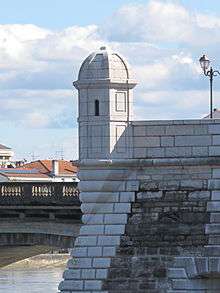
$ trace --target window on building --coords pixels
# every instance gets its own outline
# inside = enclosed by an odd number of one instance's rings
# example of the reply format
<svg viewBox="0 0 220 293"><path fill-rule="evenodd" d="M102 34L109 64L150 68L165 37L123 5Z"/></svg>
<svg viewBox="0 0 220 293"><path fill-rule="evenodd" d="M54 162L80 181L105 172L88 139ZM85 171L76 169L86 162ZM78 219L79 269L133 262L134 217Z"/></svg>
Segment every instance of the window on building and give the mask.
<svg viewBox="0 0 220 293"><path fill-rule="evenodd" d="M99 116L100 115L99 106L99 100L95 100L95 116Z"/></svg>

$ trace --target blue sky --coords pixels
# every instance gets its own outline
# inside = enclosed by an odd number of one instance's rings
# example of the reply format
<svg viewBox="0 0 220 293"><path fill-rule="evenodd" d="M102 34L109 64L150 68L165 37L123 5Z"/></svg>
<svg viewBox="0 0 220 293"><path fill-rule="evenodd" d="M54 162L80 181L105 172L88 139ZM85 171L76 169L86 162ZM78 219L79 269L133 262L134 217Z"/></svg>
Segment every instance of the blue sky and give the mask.
<svg viewBox="0 0 220 293"><path fill-rule="evenodd" d="M104 19L110 15L123 4L132 3L146 3L146 1L137 1L113 0L109 1L95 0L83 0L79 1L73 0L40 0L36 1L32 0L21 0L17 1L11 0L1 1L1 5L0 18L2 23L32 23L41 26L56 29L74 25L81 25L98 24L105 20Z"/></svg>
<svg viewBox="0 0 220 293"><path fill-rule="evenodd" d="M11 24L16 23L25 24L30 23L49 28L56 29L64 28L68 26L79 25L100 24L108 17L123 5L130 4L145 4L150 1L142 0L112 0L108 1L98 0L83 0L79 1L75 0L37 0L39 1L31 0L0 0L0 19L2 24ZM179 1L171 1L174 3L180 3L193 11L202 11L217 14L220 12L220 4L219 0L183 0ZM172 2L164 0L163 2Z"/></svg>
<svg viewBox="0 0 220 293"><path fill-rule="evenodd" d="M80 64L87 55L101 46L106 45L121 54L128 60L132 67L139 83L135 91L135 111L136 119L148 120L155 119L168 119L201 118L208 112L208 80L202 75L197 59L204 53L209 55L215 68L220 66L219 50L220 42L220 1L192 0L166 0L134 1L116 0L106 1L96 0L92 1L86 0L77 1L71 0L18 0L0 1L0 122L1 136L0 143L10 146L15 150L17 160L24 158L31 159L34 153L36 158L55 158L62 148L66 159L77 159L77 93L72 88L72 81L76 79ZM214 101L215 106L220 108L220 79L216 78L215 82Z"/></svg>

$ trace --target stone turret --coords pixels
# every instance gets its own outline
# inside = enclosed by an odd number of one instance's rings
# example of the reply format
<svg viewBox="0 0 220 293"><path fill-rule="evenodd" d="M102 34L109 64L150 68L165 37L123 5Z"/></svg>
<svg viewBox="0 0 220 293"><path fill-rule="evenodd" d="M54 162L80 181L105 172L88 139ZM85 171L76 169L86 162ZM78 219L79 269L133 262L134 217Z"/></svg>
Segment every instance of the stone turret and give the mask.
<svg viewBox="0 0 220 293"><path fill-rule="evenodd" d="M130 146L132 143L129 138L129 134L126 130L129 123L132 119L133 103L133 97L132 90L137 83L132 78L132 74L126 61L119 55L108 50L102 46L99 50L93 53L86 58L79 71L78 80L73 83L79 92L79 149L80 159L106 159L114 157L128 157Z"/></svg>
<svg viewBox="0 0 220 293"><path fill-rule="evenodd" d="M64 275L64 279L58 288L65 293L120 293L124 292L135 293L167 293L220 292L220 119L145 121L132 121L132 90L136 83L132 80L130 70L124 60L117 54L102 48L86 59L81 67L78 80L74 84L79 91L80 179L79 185L82 215L82 225Z"/></svg>

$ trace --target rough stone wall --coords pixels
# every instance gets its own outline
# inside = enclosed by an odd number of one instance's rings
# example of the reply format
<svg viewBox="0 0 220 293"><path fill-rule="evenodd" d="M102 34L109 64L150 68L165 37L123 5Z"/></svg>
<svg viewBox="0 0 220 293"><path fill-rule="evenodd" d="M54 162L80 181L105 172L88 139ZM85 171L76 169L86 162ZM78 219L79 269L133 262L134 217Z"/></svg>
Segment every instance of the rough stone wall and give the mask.
<svg viewBox="0 0 220 293"><path fill-rule="evenodd" d="M76 240L72 256L67 265L67 269L64 273L64 279L59 288L62 292L111 293L126 292L130 293L177 292L181 293L198 292L203 293L220 292L219 278L220 274L220 160L220 122L216 120L189 121L132 122L129 134L132 133L133 145L129 145L132 157L125 159L101 160L85 160L80 162L80 198L82 202L83 222L79 236Z"/></svg>
<svg viewBox="0 0 220 293"><path fill-rule="evenodd" d="M186 290L186 283L181 283L183 276L187 277L182 264L180 268L176 268L175 260L192 260L192 257L203 257L206 255L205 246L208 245L208 236L205 232L205 225L210 222L210 214L207 210L207 204L211 199L211 192L208 188L208 179L211 178L211 169L205 165L198 167L180 167L146 168L138 171L137 177L140 178L140 186L138 192L136 192L136 199L132 206L131 212L126 227L125 234L121 239L121 243L117 251L116 257L112 259L111 266L109 270L108 278L105 282L103 288L109 292L149 293L162 292L178 292L180 291L172 291L177 289ZM187 292L194 292L191 286ZM182 273L180 280L175 278L179 276ZM152 180L152 176L157 179ZM148 180L144 179L149 176Z"/></svg>

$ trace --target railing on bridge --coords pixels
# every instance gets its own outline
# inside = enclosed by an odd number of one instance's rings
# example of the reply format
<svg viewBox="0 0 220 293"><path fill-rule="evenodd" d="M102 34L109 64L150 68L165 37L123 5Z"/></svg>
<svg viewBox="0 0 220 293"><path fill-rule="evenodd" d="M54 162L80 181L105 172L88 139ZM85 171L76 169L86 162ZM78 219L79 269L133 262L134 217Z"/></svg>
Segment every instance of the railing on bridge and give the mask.
<svg viewBox="0 0 220 293"><path fill-rule="evenodd" d="M15 206L20 205L24 206L29 205L33 206L40 205L40 206L45 205L49 206L76 205L79 201L79 192L77 188L77 183L73 182L68 182L62 183L58 182L48 183L42 183L32 182L28 183L16 182L5 182L0 184L0 205L11 205Z"/></svg>

